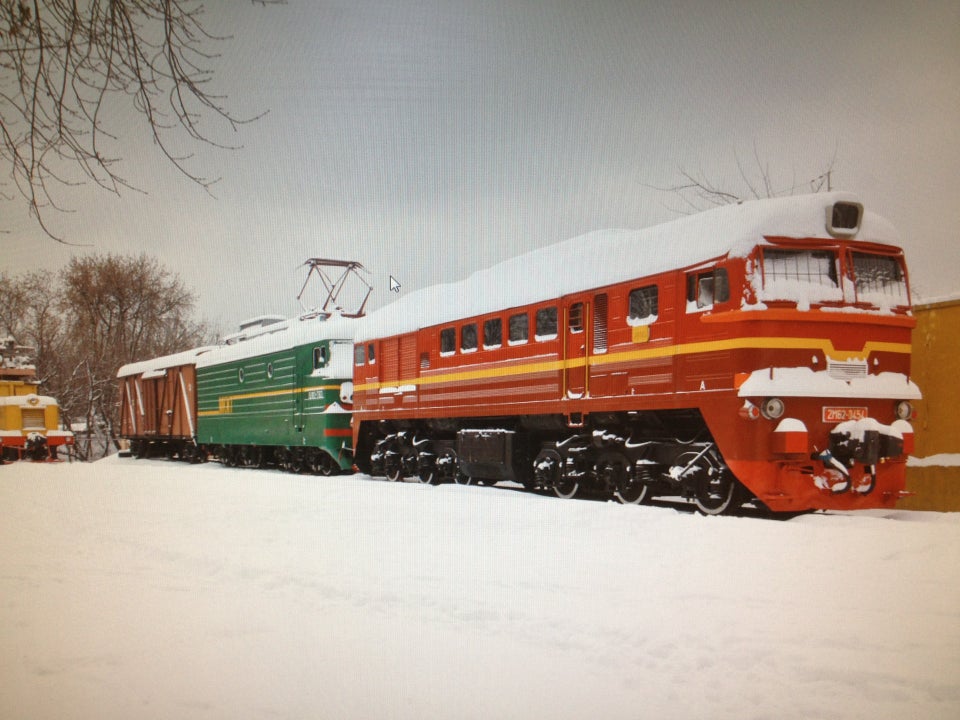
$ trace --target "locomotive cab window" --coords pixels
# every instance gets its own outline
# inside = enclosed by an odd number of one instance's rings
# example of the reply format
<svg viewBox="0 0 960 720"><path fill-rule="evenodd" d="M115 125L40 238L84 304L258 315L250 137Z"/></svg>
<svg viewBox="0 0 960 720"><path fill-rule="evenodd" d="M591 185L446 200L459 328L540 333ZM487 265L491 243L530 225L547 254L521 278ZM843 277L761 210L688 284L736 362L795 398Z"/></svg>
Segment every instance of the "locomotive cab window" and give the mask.
<svg viewBox="0 0 960 720"><path fill-rule="evenodd" d="M687 311L691 312L710 308L716 303L726 302L729 298L729 282L726 268L716 268L709 271L689 274L687 278Z"/></svg>
<svg viewBox="0 0 960 720"><path fill-rule="evenodd" d="M354 349L354 359L355 365L360 366L364 365L366 357L364 345L357 345Z"/></svg>
<svg viewBox="0 0 960 720"><path fill-rule="evenodd" d="M529 334L529 316L525 313L521 313L510 316L508 323L508 330L509 332L508 341L510 345L515 345L527 343Z"/></svg>
<svg viewBox="0 0 960 720"><path fill-rule="evenodd" d="M762 261L761 268L763 277L762 290L758 299L765 301L788 301L807 304L811 302L838 302L843 300L843 293L840 286L838 257L833 250L819 250L763 247L762 252Z"/></svg>
<svg viewBox="0 0 960 720"><path fill-rule="evenodd" d="M905 275L897 257L853 252L852 260L857 301L871 303L882 307L890 305L904 305L908 303L908 295Z"/></svg>
<svg viewBox="0 0 960 720"><path fill-rule="evenodd" d="M583 312L583 303L578 302L570 306L568 322L568 328L571 333L580 333L584 331Z"/></svg>
<svg viewBox="0 0 960 720"><path fill-rule="evenodd" d="M329 349L325 346L320 346L313 349L313 366L315 370L320 369L326 366L329 359Z"/></svg>
<svg viewBox="0 0 960 720"><path fill-rule="evenodd" d="M370 343L367 347L367 355L369 364L375 364L375 355L374 344Z"/></svg>

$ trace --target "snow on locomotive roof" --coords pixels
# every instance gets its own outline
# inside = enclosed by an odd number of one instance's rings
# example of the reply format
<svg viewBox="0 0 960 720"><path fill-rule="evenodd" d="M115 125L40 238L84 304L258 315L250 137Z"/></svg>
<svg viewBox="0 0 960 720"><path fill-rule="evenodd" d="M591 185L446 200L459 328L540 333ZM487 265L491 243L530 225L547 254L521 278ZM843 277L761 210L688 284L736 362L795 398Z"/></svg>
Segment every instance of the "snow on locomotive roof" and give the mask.
<svg viewBox="0 0 960 720"><path fill-rule="evenodd" d="M385 337L464 318L494 312L674 269L688 267L723 256L744 257L766 237L827 238L826 222L829 210L838 201L857 201L853 194L836 192L753 201L721 207L641 230L598 230L513 257L492 267L476 272L459 282L433 286L418 290L360 319L357 340ZM856 238L895 245L900 240L891 223L865 210Z"/></svg>
<svg viewBox="0 0 960 720"><path fill-rule="evenodd" d="M262 328L257 327L257 334L247 338L242 332L235 335L246 338L230 344L198 347L182 352L125 365L118 370L117 377L140 375L147 377L162 375L166 369L194 363L199 368L245 358L254 357L325 339L353 340L355 319L336 317L327 318L317 315L307 315L281 322L276 320Z"/></svg>
<svg viewBox="0 0 960 720"><path fill-rule="evenodd" d="M338 316L328 317L321 315L305 315L301 317L267 325L263 332L247 339L232 344L219 346L197 358L197 368L206 367L242 359L256 357L324 340L353 340L357 320Z"/></svg>

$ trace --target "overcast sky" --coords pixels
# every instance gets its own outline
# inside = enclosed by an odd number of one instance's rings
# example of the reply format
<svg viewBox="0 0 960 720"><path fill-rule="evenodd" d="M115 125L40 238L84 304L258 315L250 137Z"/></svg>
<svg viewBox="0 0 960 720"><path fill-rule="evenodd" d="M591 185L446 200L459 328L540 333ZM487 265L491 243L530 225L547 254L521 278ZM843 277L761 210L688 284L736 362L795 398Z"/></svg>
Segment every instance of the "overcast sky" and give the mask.
<svg viewBox="0 0 960 720"><path fill-rule="evenodd" d="M404 293L435 282L454 280L519 252L600 228L639 228L677 217L678 199L655 188L680 183L680 168L745 193L736 163L759 180L754 153L767 165L776 189L803 188L835 159L832 187L856 193L867 207L898 226L911 266L915 294L930 298L957 292L960 158L960 3L832 3L459 0L299 0L265 8L234 0L208 0L206 22L210 32L234 37L221 45L215 86L238 116L267 115L233 134L211 122L215 137L244 147L231 151L198 147L190 169L222 179L209 195L167 166L140 127L122 128L123 174L148 194L125 192L120 198L86 187L63 197L74 212L49 218L57 231L90 248L64 248L45 237L13 202L0 203L1 270L60 269L74 252L151 252L198 293L198 313L226 332L243 319L266 313L295 314L307 256L356 259L372 270L373 308L389 301L388 276L397 277Z"/></svg>

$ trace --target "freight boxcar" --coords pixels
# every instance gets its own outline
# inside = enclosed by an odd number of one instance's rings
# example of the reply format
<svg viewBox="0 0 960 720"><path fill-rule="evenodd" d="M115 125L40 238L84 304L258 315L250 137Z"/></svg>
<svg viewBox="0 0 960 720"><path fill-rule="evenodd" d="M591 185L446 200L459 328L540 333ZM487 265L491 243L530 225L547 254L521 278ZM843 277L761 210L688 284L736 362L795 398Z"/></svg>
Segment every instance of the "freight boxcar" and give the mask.
<svg viewBox="0 0 960 720"><path fill-rule="evenodd" d="M212 350L213 346L205 346L179 353L123 366L118 372L120 383L120 436L130 441L130 451L137 457L163 456L188 460L201 460L195 440L197 416L196 379L196 363L199 356Z"/></svg>

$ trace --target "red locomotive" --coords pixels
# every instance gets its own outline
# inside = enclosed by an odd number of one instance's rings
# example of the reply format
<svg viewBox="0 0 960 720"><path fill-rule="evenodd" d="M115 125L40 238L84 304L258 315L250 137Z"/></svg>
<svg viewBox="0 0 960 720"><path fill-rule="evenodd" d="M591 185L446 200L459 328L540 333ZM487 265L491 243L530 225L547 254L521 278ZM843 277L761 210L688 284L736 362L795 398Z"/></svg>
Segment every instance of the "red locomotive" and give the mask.
<svg viewBox="0 0 960 720"><path fill-rule="evenodd" d="M775 512L892 507L904 493L906 455L912 449L911 402L921 395L909 376L912 318L906 265L894 229L847 194L833 193L753 202L720 208L642 231L600 231L522 255L458 282L413 293L363 319L355 342L353 431L356 466L362 471L391 477L418 476L423 482L511 480L567 498L581 491L612 495L628 504L663 495L690 498L704 514L730 512L749 500Z"/></svg>

